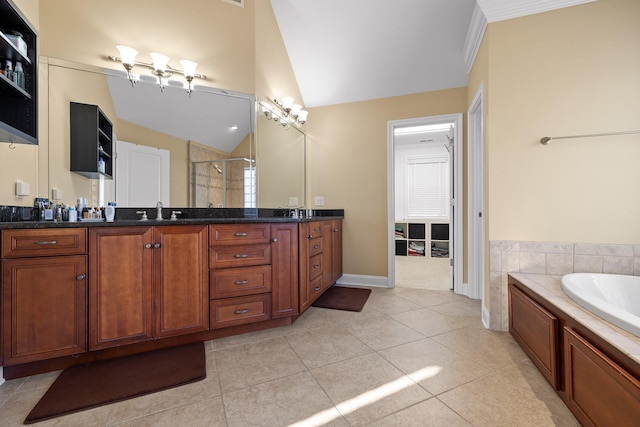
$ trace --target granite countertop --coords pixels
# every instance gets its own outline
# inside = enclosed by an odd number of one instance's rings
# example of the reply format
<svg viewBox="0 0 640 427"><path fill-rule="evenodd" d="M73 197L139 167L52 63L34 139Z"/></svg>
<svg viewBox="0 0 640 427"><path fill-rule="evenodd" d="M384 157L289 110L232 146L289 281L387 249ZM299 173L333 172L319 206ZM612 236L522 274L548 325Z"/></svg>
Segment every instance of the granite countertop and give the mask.
<svg viewBox="0 0 640 427"><path fill-rule="evenodd" d="M561 288L561 276L555 276L534 274L514 273L509 273L509 275L537 294L543 299L573 318L579 323L600 336L605 340L636 362L640 364L640 338L612 324L584 308L572 300Z"/></svg>
<svg viewBox="0 0 640 427"><path fill-rule="evenodd" d="M11 215L0 219L0 229L29 229L52 228L99 227L127 226L178 225L241 223L289 223L294 222L301 223L321 220L344 219L344 209L333 209L313 210L311 217L296 218L289 216L289 209L274 209L252 208L247 209L203 208L163 208L162 212L163 220L155 220L156 208L116 208L115 222L107 222L103 220L68 222L24 220L21 218L29 216L22 214L21 209L33 209L31 208L11 209ZM144 221L140 220L141 215L136 211L146 211L149 219ZM175 221L169 219L173 211L180 211Z"/></svg>

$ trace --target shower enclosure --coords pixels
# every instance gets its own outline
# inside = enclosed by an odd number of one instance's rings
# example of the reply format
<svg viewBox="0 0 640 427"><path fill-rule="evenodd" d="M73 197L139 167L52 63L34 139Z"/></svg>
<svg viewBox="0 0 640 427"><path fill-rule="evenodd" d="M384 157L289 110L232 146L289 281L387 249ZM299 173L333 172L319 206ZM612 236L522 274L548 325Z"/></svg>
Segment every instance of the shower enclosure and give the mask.
<svg viewBox="0 0 640 427"><path fill-rule="evenodd" d="M228 158L224 159L192 162L191 167L192 172L191 183L191 207L236 208L245 208L256 207L256 176L255 161L247 158Z"/></svg>

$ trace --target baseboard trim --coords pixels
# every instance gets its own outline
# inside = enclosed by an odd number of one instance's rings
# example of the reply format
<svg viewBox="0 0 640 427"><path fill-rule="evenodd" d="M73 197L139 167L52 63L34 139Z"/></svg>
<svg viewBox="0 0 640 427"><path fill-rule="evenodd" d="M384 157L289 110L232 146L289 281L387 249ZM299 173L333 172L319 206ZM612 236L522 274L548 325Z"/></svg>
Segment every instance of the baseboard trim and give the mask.
<svg viewBox="0 0 640 427"><path fill-rule="evenodd" d="M482 308L482 315L481 313L482 318L482 322L485 329L490 329L490 314L487 308L483 305Z"/></svg>
<svg viewBox="0 0 640 427"><path fill-rule="evenodd" d="M385 288L389 288L388 278L383 276L357 275L349 274L345 274L337 281L337 285L345 286L362 287L370 287Z"/></svg>

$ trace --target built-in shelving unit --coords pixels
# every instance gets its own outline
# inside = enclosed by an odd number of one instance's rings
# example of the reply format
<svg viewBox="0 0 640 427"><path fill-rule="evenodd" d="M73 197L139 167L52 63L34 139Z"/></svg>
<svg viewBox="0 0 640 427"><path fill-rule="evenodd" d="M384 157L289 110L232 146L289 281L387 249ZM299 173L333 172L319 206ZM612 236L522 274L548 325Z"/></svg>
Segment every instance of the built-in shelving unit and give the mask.
<svg viewBox="0 0 640 427"><path fill-rule="evenodd" d="M443 223L395 222L395 254L398 256L428 256L432 258L449 258L449 223Z"/></svg>
<svg viewBox="0 0 640 427"><path fill-rule="evenodd" d="M37 133L37 35L34 28L27 20L11 0L0 0L0 69L4 70L8 59L14 68L17 62L21 63L24 75L24 89L18 85L4 74L0 74L0 142L5 142L25 144L38 144ZM11 32L19 33L26 46L26 53L13 43L9 36Z"/></svg>
<svg viewBox="0 0 640 427"><path fill-rule="evenodd" d="M112 179L113 165L113 127L111 122L98 106L94 105L70 102L70 115L71 171L93 179L103 176Z"/></svg>

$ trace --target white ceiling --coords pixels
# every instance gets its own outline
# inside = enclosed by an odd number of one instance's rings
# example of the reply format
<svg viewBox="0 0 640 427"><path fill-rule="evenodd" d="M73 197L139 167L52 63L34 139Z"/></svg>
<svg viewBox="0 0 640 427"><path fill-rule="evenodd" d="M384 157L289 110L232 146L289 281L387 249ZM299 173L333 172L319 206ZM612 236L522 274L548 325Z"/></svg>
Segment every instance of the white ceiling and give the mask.
<svg viewBox="0 0 640 427"><path fill-rule="evenodd" d="M481 34L471 34L470 30L483 28L471 19L493 22L593 1L588 0L478 0L475 14L476 0L270 0L305 104L307 108L467 86L469 63L464 54Z"/></svg>

